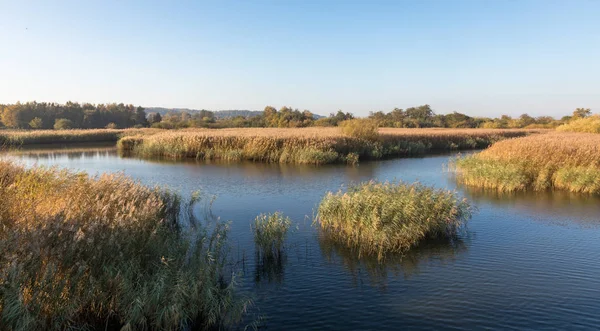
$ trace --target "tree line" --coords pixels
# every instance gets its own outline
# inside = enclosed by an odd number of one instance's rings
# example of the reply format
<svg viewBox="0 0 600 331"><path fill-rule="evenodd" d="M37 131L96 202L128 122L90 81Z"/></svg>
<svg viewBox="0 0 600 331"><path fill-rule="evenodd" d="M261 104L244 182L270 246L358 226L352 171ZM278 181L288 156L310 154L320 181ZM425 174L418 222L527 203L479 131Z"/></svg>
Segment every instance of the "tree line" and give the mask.
<svg viewBox="0 0 600 331"><path fill-rule="evenodd" d="M88 103L81 104L72 102L68 102L64 104L40 102L29 102L23 103L17 102L16 104L0 105L0 122L4 127L16 129L84 129L144 127L149 126L144 108L121 103L101 104L96 105Z"/></svg>
<svg viewBox="0 0 600 331"><path fill-rule="evenodd" d="M0 105L0 126L19 129L72 129L151 127L169 129L193 127L210 128L249 127L267 127L290 128L318 126L336 126L346 120L353 119L355 115L340 110L326 117L318 118L308 110L301 110L286 106L282 107L278 110L271 106L266 106L261 115L218 119L213 111L201 110L191 114L185 111L168 113L163 115L157 112L146 114L144 107L124 104L98 104L66 102L66 104L29 102L19 103L8 105ZM526 114L514 118L505 114L497 118L473 117L457 112L446 114L436 114L428 104L404 109L395 108L389 112L370 112L367 118L372 120L380 127L413 128L428 128L432 127L451 128L552 128L575 119L590 116L592 111L588 108L578 108L570 115L558 119L548 116L533 117Z"/></svg>

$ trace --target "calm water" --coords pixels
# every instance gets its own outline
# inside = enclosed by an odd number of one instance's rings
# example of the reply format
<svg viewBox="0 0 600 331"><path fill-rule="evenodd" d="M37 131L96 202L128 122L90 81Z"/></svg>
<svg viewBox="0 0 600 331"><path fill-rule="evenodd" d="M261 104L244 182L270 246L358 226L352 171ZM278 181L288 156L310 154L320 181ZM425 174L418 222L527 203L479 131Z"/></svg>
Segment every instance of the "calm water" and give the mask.
<svg viewBox="0 0 600 331"><path fill-rule="evenodd" d="M212 211L222 219L231 221L232 254L243 271L242 288L254 298L255 306L250 317L263 316L262 325L271 330L308 330L487 329L600 329L600 198L564 194L528 194L505 196L458 188L444 167L451 155L364 163L357 167L343 165L319 167L245 163L241 164L171 163L119 158L112 147L96 146L85 150L58 151L54 150L28 150L10 153L10 157L29 165L37 164L65 167L96 173L121 171L147 184L165 185L186 194L199 189L210 195L217 195ZM368 179L418 181L429 185L456 190L471 200L478 209L469 224L467 233L457 242L432 242L415 249L403 258L391 258L382 266L371 260L358 260L351 254L319 237L317 230L311 226L313 211L325 192ZM258 213L281 211L292 218L298 228L289 236L287 255L280 263L264 264L255 262L250 223Z"/></svg>

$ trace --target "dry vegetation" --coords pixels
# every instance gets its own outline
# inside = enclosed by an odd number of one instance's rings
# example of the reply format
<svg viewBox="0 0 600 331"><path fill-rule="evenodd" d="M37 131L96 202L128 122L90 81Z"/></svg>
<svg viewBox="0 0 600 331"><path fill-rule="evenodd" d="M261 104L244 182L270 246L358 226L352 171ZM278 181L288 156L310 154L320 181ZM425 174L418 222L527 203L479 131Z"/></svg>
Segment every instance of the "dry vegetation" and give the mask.
<svg viewBox="0 0 600 331"><path fill-rule="evenodd" d="M559 189L574 192L600 194L600 135L583 133L551 133L544 135L538 135L522 138L506 140L496 143L486 150L475 155L457 159L453 165L456 170L458 180L467 185L506 192L529 190L536 190Z"/></svg>
<svg viewBox="0 0 600 331"><path fill-rule="evenodd" d="M558 131L571 132L599 133L600 133L600 115L594 115L589 117L577 119L570 122L566 124L562 125L557 128Z"/></svg>
<svg viewBox="0 0 600 331"><path fill-rule="evenodd" d="M466 201L457 197L455 193L436 189L419 184L389 183L368 182L355 187L350 187L347 192L328 193L321 202L318 209L317 220L326 237L358 252L359 256L363 254L374 256L379 260L383 259L386 253L402 253L427 238L452 238L470 216L470 207Z"/></svg>
<svg viewBox="0 0 600 331"><path fill-rule="evenodd" d="M17 146L37 144L52 144L75 143L98 142L117 142L122 136L133 135L152 134L162 131L157 129L94 129L84 130L0 130L0 146Z"/></svg>
<svg viewBox="0 0 600 331"><path fill-rule="evenodd" d="M364 137L344 134L339 128L313 128L283 129L262 128L256 129L188 130L167 131L152 135L138 136L131 135L120 140L119 147L122 152L142 157L190 158L211 160L218 159L233 161L245 160L277 163L324 164L338 162L356 163L360 160L419 155L430 152L479 148L484 148L496 141L507 138L523 136L540 130L455 129L380 129L377 136Z"/></svg>
<svg viewBox="0 0 600 331"><path fill-rule="evenodd" d="M120 329L125 330L151 329L169 330L173 329L217 327L243 312L244 302L234 297L232 280L224 272L227 230L225 225L217 224L210 230L201 225L181 231L182 219L195 224L192 209L195 199L183 206L178 196L158 188L147 188L121 175L107 175L91 178L84 174L63 170L39 168L27 169L6 161L0 161L0 273L0 330Z"/></svg>

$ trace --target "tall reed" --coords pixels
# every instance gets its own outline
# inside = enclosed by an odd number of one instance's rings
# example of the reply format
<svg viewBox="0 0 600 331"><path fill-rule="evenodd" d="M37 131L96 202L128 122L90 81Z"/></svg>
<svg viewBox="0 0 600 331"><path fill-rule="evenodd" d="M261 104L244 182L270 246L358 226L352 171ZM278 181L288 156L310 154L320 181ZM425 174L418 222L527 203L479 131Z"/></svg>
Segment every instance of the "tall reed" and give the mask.
<svg viewBox="0 0 600 331"><path fill-rule="evenodd" d="M554 133L507 140L496 143L483 152L470 156L459 158L452 162L451 167L456 171L457 179L466 185L507 192L531 190L538 191L552 189L557 189L590 194L600 194L600 135L585 133L564 133Z"/></svg>
<svg viewBox="0 0 600 331"><path fill-rule="evenodd" d="M124 137L119 141L118 148L125 154L132 154L136 156L150 158L158 157L175 159L192 158L207 160L218 159L230 161L250 160L259 162L312 164L316 165L339 162L355 163L359 160L419 155L429 152L463 149L483 148L496 141L511 137L523 136L536 131L520 130L443 129L380 129L378 136L359 137L342 134L338 128L318 128L278 129L263 128L257 129L189 130L182 130L159 133L154 135Z"/></svg>
<svg viewBox="0 0 600 331"><path fill-rule="evenodd" d="M234 279L224 269L227 249L227 225L218 223L210 228L192 221L194 199L186 205L177 195L159 188L148 188L122 175L104 175L93 177L64 170L41 168L28 169L7 161L0 161L0 282L0 324L4 330L120 329L125 330L179 330L187 327L202 328L218 327L235 320L244 312L246 302L236 296ZM189 219L197 226L181 232L182 219Z"/></svg>
<svg viewBox="0 0 600 331"><path fill-rule="evenodd" d="M377 256L378 260L382 260L386 253L402 253L427 238L453 237L468 219L471 212L469 204L454 193L429 187L416 183L411 185L403 183L383 183L371 181L349 188L347 192L327 193L319 205L316 221L327 237L356 251L359 256L365 254Z"/></svg>

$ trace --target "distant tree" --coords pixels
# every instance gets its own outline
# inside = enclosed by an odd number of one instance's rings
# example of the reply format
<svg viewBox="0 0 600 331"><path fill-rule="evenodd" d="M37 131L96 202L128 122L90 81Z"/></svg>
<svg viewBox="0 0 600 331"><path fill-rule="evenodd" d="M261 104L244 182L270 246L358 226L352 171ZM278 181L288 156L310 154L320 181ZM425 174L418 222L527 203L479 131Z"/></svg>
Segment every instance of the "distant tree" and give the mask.
<svg viewBox="0 0 600 331"><path fill-rule="evenodd" d="M31 129L42 129L43 127L43 121L41 118L37 117L36 117L30 121L29 124L28 124Z"/></svg>
<svg viewBox="0 0 600 331"><path fill-rule="evenodd" d="M140 107L137 107L135 114L134 121L136 125L140 125L144 127L147 127L149 124L148 120L146 116L146 113L143 107L139 106Z"/></svg>
<svg viewBox="0 0 600 331"><path fill-rule="evenodd" d="M57 130L64 130L71 129L75 126L73 126L73 121L72 121L68 119L60 118L55 120L54 129Z"/></svg>
<svg viewBox="0 0 600 331"><path fill-rule="evenodd" d="M160 123L162 120L162 116L158 113L150 113L148 116L148 121L151 125L156 123Z"/></svg>
<svg viewBox="0 0 600 331"><path fill-rule="evenodd" d="M533 124L536 122L535 118L532 117L527 114L522 114L519 118L519 126L521 127L525 127L529 125Z"/></svg>
<svg viewBox="0 0 600 331"><path fill-rule="evenodd" d="M572 118L575 119L583 118L587 117L591 115L591 109L589 108L577 108L573 113L573 114Z"/></svg>
<svg viewBox="0 0 600 331"><path fill-rule="evenodd" d="M109 123L106 127L106 129L116 129L119 127L116 124L111 122L112 123Z"/></svg>
<svg viewBox="0 0 600 331"><path fill-rule="evenodd" d="M8 106L5 108L2 114L1 120L6 127L11 128L20 128L24 126L21 118L19 109L20 107L20 103L16 103L18 104Z"/></svg>

